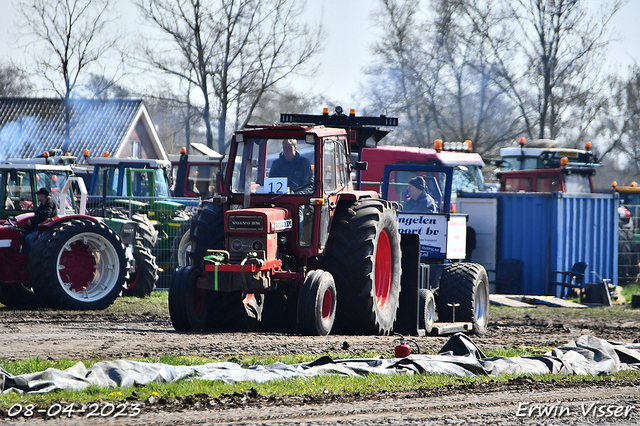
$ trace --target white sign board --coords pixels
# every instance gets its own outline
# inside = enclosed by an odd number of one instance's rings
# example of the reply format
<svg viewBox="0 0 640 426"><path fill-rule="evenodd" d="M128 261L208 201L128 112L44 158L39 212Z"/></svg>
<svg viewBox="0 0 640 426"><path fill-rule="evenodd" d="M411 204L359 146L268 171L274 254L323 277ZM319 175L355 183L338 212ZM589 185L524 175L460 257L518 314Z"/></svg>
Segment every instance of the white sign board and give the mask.
<svg viewBox="0 0 640 426"><path fill-rule="evenodd" d="M447 239L447 259L464 259L466 255L466 234L467 230L466 223L466 216L460 215L451 215L448 222Z"/></svg>
<svg viewBox="0 0 640 426"><path fill-rule="evenodd" d="M446 253L447 235L446 237L447 227L447 215L437 214L403 213L398 211L399 232L402 234L415 234L419 235L421 250L421 257L443 257Z"/></svg>
<svg viewBox="0 0 640 426"><path fill-rule="evenodd" d="M264 178L264 187L263 192L266 193L282 194L286 194L288 190L288 179L285 177L277 177L273 178Z"/></svg>

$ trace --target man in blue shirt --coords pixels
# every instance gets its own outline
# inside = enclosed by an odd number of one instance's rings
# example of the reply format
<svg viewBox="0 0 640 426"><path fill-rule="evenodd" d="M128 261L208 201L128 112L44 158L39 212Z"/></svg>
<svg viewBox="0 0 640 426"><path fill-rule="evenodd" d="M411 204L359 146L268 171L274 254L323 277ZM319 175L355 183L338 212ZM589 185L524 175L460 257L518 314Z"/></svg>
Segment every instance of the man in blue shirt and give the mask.
<svg viewBox="0 0 640 426"><path fill-rule="evenodd" d="M437 209L435 201L426 191L426 185L424 179L420 176L414 176L409 182L408 189L409 198L403 202L403 212L424 213L433 213L437 212Z"/></svg>
<svg viewBox="0 0 640 426"><path fill-rule="evenodd" d="M303 187L312 183L312 172L309 160L301 156L297 151L297 139L285 139L282 143L283 151L273 163L270 170L269 177L286 177L288 180L288 186L292 191Z"/></svg>

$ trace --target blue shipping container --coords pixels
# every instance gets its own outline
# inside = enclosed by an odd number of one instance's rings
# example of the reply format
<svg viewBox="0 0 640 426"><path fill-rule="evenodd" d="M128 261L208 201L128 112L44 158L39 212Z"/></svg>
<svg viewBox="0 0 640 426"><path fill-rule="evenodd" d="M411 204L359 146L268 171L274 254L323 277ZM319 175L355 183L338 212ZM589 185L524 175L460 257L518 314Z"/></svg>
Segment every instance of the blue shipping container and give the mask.
<svg viewBox="0 0 640 426"><path fill-rule="evenodd" d="M495 250L495 260L518 259L523 262L522 281L517 293L529 295L557 295L552 283L563 278L552 271L569 271L575 262L588 262L588 267L585 279L587 283L600 281L595 273L604 278L611 278L613 283L617 283L618 249L618 219L617 210L619 202L617 194L568 194L556 192L552 193L463 193L458 196L460 212L469 214L469 223L473 224L474 210L464 211L464 199L497 199L497 210L495 247L482 247L478 245L475 250Z"/></svg>

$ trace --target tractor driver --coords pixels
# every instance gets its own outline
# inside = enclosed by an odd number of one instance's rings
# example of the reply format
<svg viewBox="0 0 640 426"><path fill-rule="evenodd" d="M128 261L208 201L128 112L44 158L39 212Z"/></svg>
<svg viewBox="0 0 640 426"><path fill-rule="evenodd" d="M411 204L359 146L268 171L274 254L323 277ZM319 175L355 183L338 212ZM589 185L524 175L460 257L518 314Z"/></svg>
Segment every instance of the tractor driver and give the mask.
<svg viewBox="0 0 640 426"><path fill-rule="evenodd" d="M282 143L282 153L280 153L279 158L274 161L270 170L269 177L286 177L288 180L288 186L293 190L300 188L308 184L312 183L312 172L309 160L301 156L297 151L297 139L285 139Z"/></svg>
<svg viewBox="0 0 640 426"><path fill-rule="evenodd" d="M27 222L28 227L26 231L27 233L25 237L26 247L27 252L29 254L38 235L37 231L38 225L50 218L57 216L57 209L56 205L51 198L49 191L43 187L37 191L37 197L39 205L35 212L34 216Z"/></svg>
<svg viewBox="0 0 640 426"><path fill-rule="evenodd" d="M435 200L426 192L426 185L424 179L420 176L414 176L409 182L407 190L408 190L409 198L404 201L403 206L403 212L424 213L433 213L437 212Z"/></svg>

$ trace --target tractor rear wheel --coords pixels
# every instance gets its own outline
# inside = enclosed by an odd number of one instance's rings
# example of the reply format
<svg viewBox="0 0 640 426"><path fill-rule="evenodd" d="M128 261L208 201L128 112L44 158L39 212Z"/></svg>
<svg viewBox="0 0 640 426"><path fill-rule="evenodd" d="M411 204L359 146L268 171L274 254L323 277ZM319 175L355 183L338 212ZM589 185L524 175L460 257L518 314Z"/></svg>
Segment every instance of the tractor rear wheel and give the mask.
<svg viewBox="0 0 640 426"><path fill-rule="evenodd" d="M168 297L170 318L173 326L176 331L201 331L206 330L212 314L212 303L213 291L201 289L197 287L197 280L202 274L199 268L188 266L177 269L173 274Z"/></svg>
<svg viewBox="0 0 640 426"><path fill-rule="evenodd" d="M29 265L31 280L35 293L46 299L53 309L79 310L101 310L111 305L122 290L125 279L126 267L125 249L119 237L103 223L86 219L63 222L49 233L50 238L38 238L31 253Z"/></svg>
<svg viewBox="0 0 640 426"><path fill-rule="evenodd" d="M149 219L146 214L135 213L137 214L133 214L131 220L137 222L138 228L137 236L136 237L141 239L143 245L151 250L155 249L158 239L158 232L153 225Z"/></svg>
<svg viewBox="0 0 640 426"><path fill-rule="evenodd" d="M394 210L386 201L377 199L363 199L351 205L340 205L335 213L325 252L324 268L331 273L335 281L339 300L337 306L335 326L338 332L355 334L373 334L388 335L392 332L399 304L401 268L401 259L400 236Z"/></svg>
<svg viewBox="0 0 640 426"><path fill-rule="evenodd" d="M330 273L322 270L313 270L308 273L301 288L298 298L297 321L299 331L305 335L314 335L323 336L330 333L335 319L336 307L336 288L334 280Z"/></svg>
<svg viewBox="0 0 640 426"><path fill-rule="evenodd" d="M191 230L191 252L192 264L199 267L208 249L224 249L224 229L222 205L211 201L203 201L202 206Z"/></svg>
<svg viewBox="0 0 640 426"><path fill-rule="evenodd" d="M135 263L135 272L126 280L125 287L121 295L125 296L143 298L149 295L156 287L156 283L158 279L158 267L152 254L150 249L146 247L137 241L133 251Z"/></svg>
<svg viewBox="0 0 640 426"><path fill-rule="evenodd" d="M435 320L435 312L436 310L435 299L432 291L428 289L419 289L419 328L424 329L426 334L431 333Z"/></svg>
<svg viewBox="0 0 640 426"><path fill-rule="evenodd" d="M481 335L486 332L489 314L490 303L489 298L489 287L487 273L483 266L478 264L461 262L449 265L445 268L441 277L436 302L439 320L445 322L452 322L455 308L455 321L472 323L474 334Z"/></svg>

